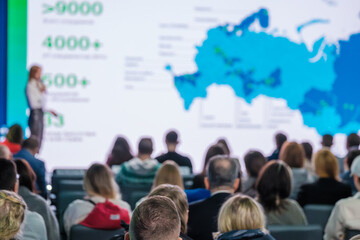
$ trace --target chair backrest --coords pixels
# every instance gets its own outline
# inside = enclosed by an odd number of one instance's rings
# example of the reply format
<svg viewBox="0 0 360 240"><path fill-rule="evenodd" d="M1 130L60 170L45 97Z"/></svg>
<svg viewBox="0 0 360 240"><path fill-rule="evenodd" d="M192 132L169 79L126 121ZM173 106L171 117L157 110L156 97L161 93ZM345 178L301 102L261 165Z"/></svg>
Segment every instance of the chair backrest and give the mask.
<svg viewBox="0 0 360 240"><path fill-rule="evenodd" d="M268 229L269 230L271 235L277 240L322 240L323 236L323 232L321 227L320 225L316 225L298 226L289 225L287 226L269 226Z"/></svg>
<svg viewBox="0 0 360 240"><path fill-rule="evenodd" d="M360 230L354 230L346 229L345 232L345 240L349 240L354 237L359 235L360 237Z"/></svg>
<svg viewBox="0 0 360 240"><path fill-rule="evenodd" d="M52 193L56 195L57 195L58 191L59 182L63 180L83 180L85 173L86 170L84 169L55 169L51 178L52 186L51 194Z"/></svg>
<svg viewBox="0 0 360 240"><path fill-rule="evenodd" d="M67 191L63 192L60 192L58 195L56 207L57 209L58 216L62 216L68 205L75 200L84 198L86 194L84 191Z"/></svg>
<svg viewBox="0 0 360 240"><path fill-rule="evenodd" d="M77 191L82 192L84 191L83 184L83 180L60 180L58 184L58 193L68 191Z"/></svg>
<svg viewBox="0 0 360 240"><path fill-rule="evenodd" d="M138 183L134 183L122 182L121 184L120 182L120 187L121 191L122 199L123 200L129 203L132 209L135 209L136 202L142 198L149 194L152 185L150 184Z"/></svg>
<svg viewBox="0 0 360 240"><path fill-rule="evenodd" d="M309 224L318 225L320 225L324 231L325 228L334 206L332 205L316 205L310 204L312 205L307 205L304 207L304 211L307 218Z"/></svg>
<svg viewBox="0 0 360 240"><path fill-rule="evenodd" d="M85 240L83 239L90 240L100 240L98 239L104 240L108 240L112 238L113 236L118 235L124 235L125 233L124 229L106 230L88 228L84 226L80 225L74 225L71 229L70 236L70 240Z"/></svg>

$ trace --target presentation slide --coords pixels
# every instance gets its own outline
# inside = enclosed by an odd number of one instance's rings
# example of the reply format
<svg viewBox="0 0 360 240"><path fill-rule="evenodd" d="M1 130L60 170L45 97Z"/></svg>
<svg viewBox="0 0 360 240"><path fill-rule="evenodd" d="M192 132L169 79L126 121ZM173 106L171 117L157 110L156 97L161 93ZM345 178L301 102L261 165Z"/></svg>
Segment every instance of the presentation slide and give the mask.
<svg viewBox="0 0 360 240"><path fill-rule="evenodd" d="M44 160L49 170L58 167L86 167L93 162L105 162L117 135L127 136L135 155L138 141L143 136L152 136L155 145L154 157L165 151L164 134L170 129L176 129L180 134L179 152L190 155L196 172L202 169L204 156L208 147L220 138L227 138L233 154L241 160L248 149L257 149L268 155L275 149L274 134L280 131L285 132L290 140L309 141L317 151L320 147L321 135L328 133L335 135L334 153L342 157L345 153L346 134L360 130L360 98L357 98L360 85L360 0L306 0L300 1L278 0L273 1L257 0L183 0L179 1L159 0L85 0L79 1L21 0L9 5L8 124L19 122L26 128L28 115L25 89L27 78L26 71L34 64L42 66L42 80L47 87L46 110L58 112L57 118L46 112L44 121L46 125L40 158Z"/></svg>

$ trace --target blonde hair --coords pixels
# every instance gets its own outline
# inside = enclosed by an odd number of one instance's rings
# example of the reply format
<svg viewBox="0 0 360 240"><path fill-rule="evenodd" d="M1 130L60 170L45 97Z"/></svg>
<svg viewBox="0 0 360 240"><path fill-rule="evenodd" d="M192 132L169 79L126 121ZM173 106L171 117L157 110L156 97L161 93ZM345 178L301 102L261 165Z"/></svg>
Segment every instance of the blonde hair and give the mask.
<svg viewBox="0 0 360 240"><path fill-rule="evenodd" d="M157 172L153 182L152 190L153 189L162 184L169 184L178 186L182 189L184 189L183 180L178 166L174 161L168 160L162 164L162 165Z"/></svg>
<svg viewBox="0 0 360 240"><path fill-rule="evenodd" d="M114 179L113 173L108 166L101 164L96 163L90 166L90 168L86 171L84 179L84 188L88 195L91 196L97 195L109 199L116 199L119 192L119 189Z"/></svg>
<svg viewBox="0 0 360 240"><path fill-rule="evenodd" d="M326 176L331 178L338 179L339 172L339 168L337 159L336 158L329 150L325 149L318 151L315 155L314 160L316 173L319 175Z"/></svg>
<svg viewBox="0 0 360 240"><path fill-rule="evenodd" d="M221 208L218 219L218 228L221 233L237 230L241 230L260 229L265 232L265 217L261 207L255 200L247 196L241 195L239 194L232 197L225 202Z"/></svg>
<svg viewBox="0 0 360 240"><path fill-rule="evenodd" d="M186 234L187 221L188 217L188 204L187 197L183 189L182 190L179 186L168 184L162 184L157 187L150 193L148 197L159 196L164 196L169 198L174 202L180 217L181 225L181 232L185 234Z"/></svg>
<svg viewBox="0 0 360 240"><path fill-rule="evenodd" d="M19 231L22 223L24 219L25 209L26 209L26 205L23 199L15 193L10 191L5 190L1 190L0 193L0 238L1 240L5 239L9 239L15 236Z"/></svg>

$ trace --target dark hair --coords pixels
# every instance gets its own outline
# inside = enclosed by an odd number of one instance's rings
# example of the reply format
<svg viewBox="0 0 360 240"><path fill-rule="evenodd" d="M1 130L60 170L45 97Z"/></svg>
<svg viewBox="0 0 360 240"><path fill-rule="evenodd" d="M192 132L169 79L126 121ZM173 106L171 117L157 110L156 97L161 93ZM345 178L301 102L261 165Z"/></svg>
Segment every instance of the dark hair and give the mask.
<svg viewBox="0 0 360 240"><path fill-rule="evenodd" d="M16 166L12 160L2 159L0 159L0 190L3 190L14 191L15 185L17 180L16 177L17 172L16 167Z"/></svg>
<svg viewBox="0 0 360 240"><path fill-rule="evenodd" d="M212 145L208 150L205 157L204 165L203 169L202 174L205 175L207 170L206 171L208 163L211 158L217 155L224 155L226 154L224 148L221 146L217 144L216 145Z"/></svg>
<svg viewBox="0 0 360 240"><path fill-rule="evenodd" d="M305 155L306 159L311 162L312 157L313 153L313 149L312 145L308 142L304 142L300 144L302 145Z"/></svg>
<svg viewBox="0 0 360 240"><path fill-rule="evenodd" d="M23 140L23 132L22 128L19 124L15 124L10 127L8 132L6 136L7 140L12 143L21 144L22 144Z"/></svg>
<svg viewBox="0 0 360 240"><path fill-rule="evenodd" d="M207 176L209 181L210 187L210 189L223 186L233 187L233 185L239 173L238 166L233 158L231 158L226 155L219 155L212 158L211 158L208 164L207 171Z"/></svg>
<svg viewBox="0 0 360 240"><path fill-rule="evenodd" d="M322 143L321 141L322 146L326 147L330 147L329 148L333 145L333 136L329 134L326 134L322 136Z"/></svg>
<svg viewBox="0 0 360 240"><path fill-rule="evenodd" d="M347 156L347 165L349 169L350 169L355 158L360 155L360 150L352 150L354 151L350 151Z"/></svg>
<svg viewBox="0 0 360 240"><path fill-rule="evenodd" d="M174 144L178 143L178 136L177 132L173 131L171 131L167 133L165 139L166 143Z"/></svg>
<svg viewBox="0 0 360 240"><path fill-rule="evenodd" d="M30 137L23 142L22 147L23 148L24 148L28 149L33 150L40 147L39 142L35 136L32 136Z"/></svg>
<svg viewBox="0 0 360 240"><path fill-rule="evenodd" d="M352 147L357 146L357 148L360 144L360 137L355 133L350 133L352 134L348 135L347 140L347 145L348 147Z"/></svg>
<svg viewBox="0 0 360 240"><path fill-rule="evenodd" d="M245 165L248 172L251 177L253 177L257 178L258 175L261 169L266 163L267 162L266 159L262 153L258 151L250 151L245 155L244 159Z"/></svg>
<svg viewBox="0 0 360 240"><path fill-rule="evenodd" d="M222 138L218 140L217 145L221 145L219 146L223 147L224 150L226 155L230 155L230 149L228 144L225 138Z"/></svg>
<svg viewBox="0 0 360 240"><path fill-rule="evenodd" d="M153 150L153 143L151 139L152 138L142 138L139 143L139 154L152 154Z"/></svg>
<svg viewBox="0 0 360 240"><path fill-rule="evenodd" d="M110 160L108 163L108 164L111 168L112 165L119 165L133 158L133 155L131 154L131 150L129 145L127 141L124 137L117 137L117 138L112 149L111 154Z"/></svg>
<svg viewBox="0 0 360 240"><path fill-rule="evenodd" d="M280 159L284 161L286 163L292 168L302 168L304 164L305 158L305 154L304 150L301 145L295 142L290 142L283 146L283 147L280 152Z"/></svg>
<svg viewBox="0 0 360 240"><path fill-rule="evenodd" d="M175 236L179 237L181 227L180 218L177 211L176 207L174 203L170 198L163 196L154 196L147 199L140 204L133 212L130 224L129 233L131 239L141 240L164 239L170 239Z"/></svg>
<svg viewBox="0 0 360 240"><path fill-rule="evenodd" d="M277 133L275 136L275 138L276 144L278 149L281 149L282 145L287 141L287 136L285 134L281 133Z"/></svg>
<svg viewBox="0 0 360 240"><path fill-rule="evenodd" d="M274 160L267 163L260 172L256 185L256 188L258 192L258 197L259 201L267 212L269 211L280 210L285 206L283 200L289 197L291 192L292 182L290 170L286 163L280 160Z"/></svg>
<svg viewBox="0 0 360 240"><path fill-rule="evenodd" d="M36 175L31 167L27 161L22 159L15 159L14 161L16 165L17 171L17 172L20 176L19 181L20 186L23 186L29 189L30 191L35 193L36 191L35 183L36 179Z"/></svg>

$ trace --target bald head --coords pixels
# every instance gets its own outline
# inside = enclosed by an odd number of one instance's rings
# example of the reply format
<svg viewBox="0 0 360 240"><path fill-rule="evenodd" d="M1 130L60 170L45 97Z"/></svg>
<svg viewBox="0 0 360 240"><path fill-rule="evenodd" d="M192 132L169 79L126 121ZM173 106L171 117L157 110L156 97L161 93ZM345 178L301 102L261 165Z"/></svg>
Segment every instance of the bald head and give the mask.
<svg viewBox="0 0 360 240"><path fill-rule="evenodd" d="M235 182L238 176L239 170L238 164L235 161L235 160L224 155L224 156L219 155L210 159L207 169L207 176L210 190L213 189L221 187L228 187L233 188Z"/></svg>
<svg viewBox="0 0 360 240"><path fill-rule="evenodd" d="M8 147L4 145L0 145L0 159L6 159L10 160L12 159L12 155Z"/></svg>

